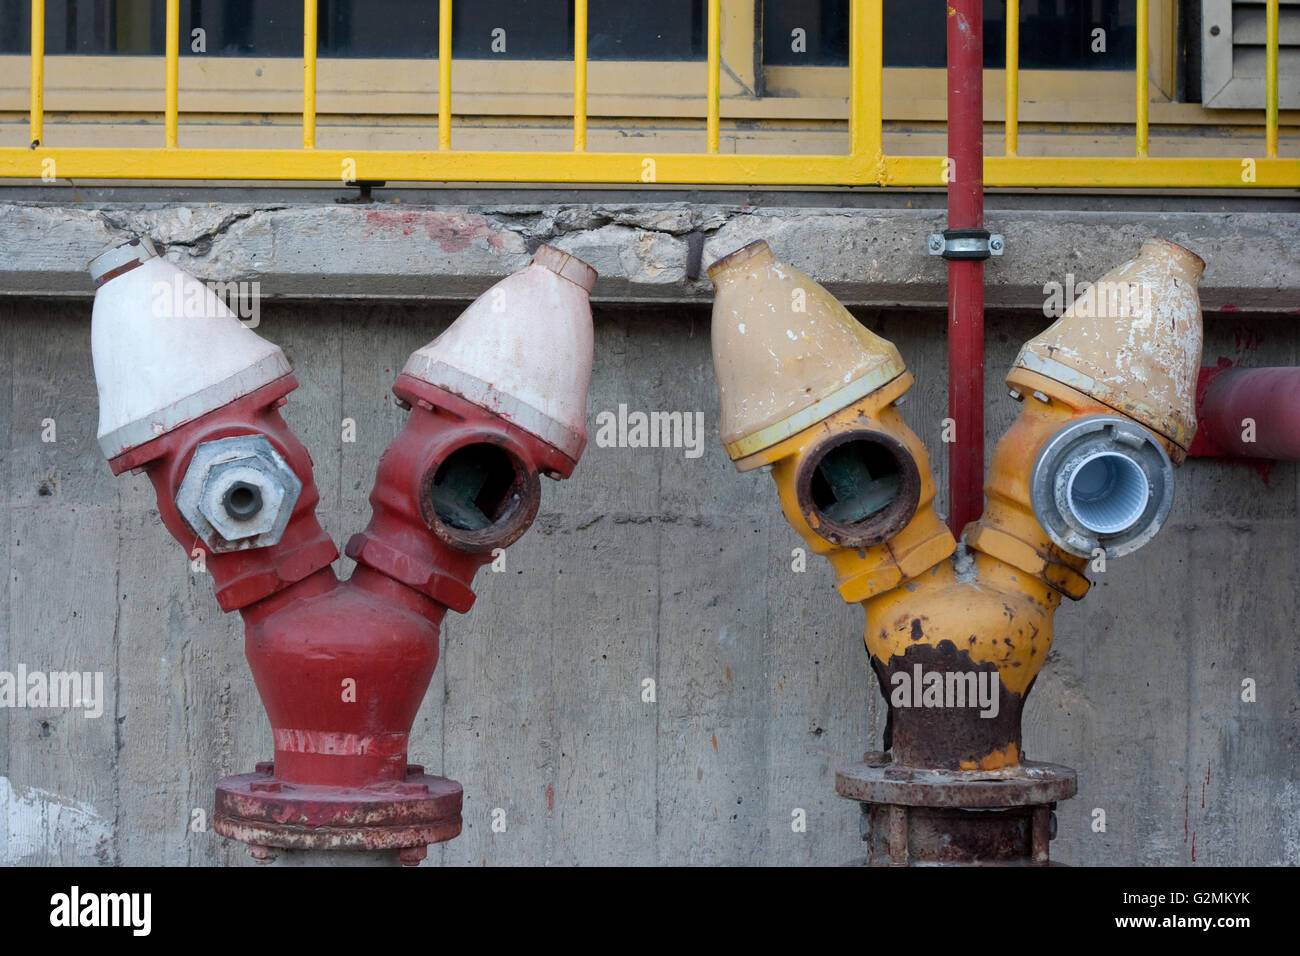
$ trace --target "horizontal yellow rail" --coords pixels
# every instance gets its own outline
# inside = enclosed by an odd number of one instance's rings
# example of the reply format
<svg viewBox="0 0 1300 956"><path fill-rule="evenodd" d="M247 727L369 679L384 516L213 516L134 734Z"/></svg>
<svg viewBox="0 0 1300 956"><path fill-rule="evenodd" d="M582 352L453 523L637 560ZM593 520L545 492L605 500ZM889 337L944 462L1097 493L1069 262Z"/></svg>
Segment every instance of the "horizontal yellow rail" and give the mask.
<svg viewBox="0 0 1300 956"><path fill-rule="evenodd" d="M452 0L439 0L437 150L335 150L319 148L316 142L316 2L304 0L302 149L232 149L186 148L180 145L178 114L179 1L167 0L163 146L155 148L59 147L44 143L44 0L32 0L30 147L0 147L0 178L161 180L475 182L723 185L884 186L942 186L945 177L943 156L887 156L882 149L882 0L851 0L849 153L837 155L752 155L721 152L721 0L708 0L706 122L702 152L654 154L587 151L587 2L575 3L573 152L454 150L452 146ZM1018 154L1019 60L1019 2L1008 0L1005 155L985 158L984 177L988 186L1119 188L1300 188L1300 159L1278 157L1278 0L1267 0L1265 134L1260 155L1234 159L1149 156L1147 58L1148 0L1137 0L1139 39L1136 70L1135 154L1132 158L1023 156Z"/></svg>

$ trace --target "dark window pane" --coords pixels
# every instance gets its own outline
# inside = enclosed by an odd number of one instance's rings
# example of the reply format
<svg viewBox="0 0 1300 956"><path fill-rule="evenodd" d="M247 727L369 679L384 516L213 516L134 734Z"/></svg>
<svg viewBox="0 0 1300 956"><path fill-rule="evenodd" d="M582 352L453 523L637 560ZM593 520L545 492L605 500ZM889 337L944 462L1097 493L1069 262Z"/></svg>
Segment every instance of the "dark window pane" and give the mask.
<svg viewBox="0 0 1300 956"><path fill-rule="evenodd" d="M1025 69L1133 69L1135 62L1136 6L1128 0L1022 0L1020 22L1020 68ZM849 0L765 0L763 11L763 61L769 65L847 65ZM946 60L946 3L941 0L884 0L883 61L887 67L944 67ZM985 67L998 68L1005 64L1005 0L984 0Z"/></svg>
<svg viewBox="0 0 1300 956"><path fill-rule="evenodd" d="M97 55L116 52L131 55L145 55L164 50L164 0L45 0L45 53L51 55L74 54ZM27 54L30 49L31 16L30 3L25 0L0 0L0 54Z"/></svg>
<svg viewBox="0 0 1300 956"><path fill-rule="evenodd" d="M572 4L564 0L511 0L507 2L471 0L455 4L453 26L453 58L488 59L567 59L572 57ZM436 4L429 4L435 12L435 21L431 36L437 38ZM426 6L417 2L416 7Z"/></svg>
<svg viewBox="0 0 1300 956"><path fill-rule="evenodd" d="M763 62L768 65L809 65L813 66L844 65L848 63L849 29L849 0L764 0L762 12L763 34Z"/></svg>
<svg viewBox="0 0 1300 956"><path fill-rule="evenodd" d="M688 60L706 58L706 13L704 0L659 0L651 5L627 4L618 0L593 0L589 3L588 58L612 60Z"/></svg>
<svg viewBox="0 0 1300 956"><path fill-rule="evenodd" d="M454 6L453 58L571 60L573 53L573 0L460 0ZM320 0L318 7L318 52L321 56L371 58L435 58L438 51L438 5L436 0ZM298 0L180 0L180 55L300 57L302 52L302 3ZM590 0L587 50L592 60L687 60L705 57L705 0L661 0L652 6L629 6L616 0ZM50 55L163 54L165 47L165 9L163 0L47 0L45 52ZM0 53L28 53L31 4L25 0L0 0ZM196 28L203 30L203 52L194 49Z"/></svg>

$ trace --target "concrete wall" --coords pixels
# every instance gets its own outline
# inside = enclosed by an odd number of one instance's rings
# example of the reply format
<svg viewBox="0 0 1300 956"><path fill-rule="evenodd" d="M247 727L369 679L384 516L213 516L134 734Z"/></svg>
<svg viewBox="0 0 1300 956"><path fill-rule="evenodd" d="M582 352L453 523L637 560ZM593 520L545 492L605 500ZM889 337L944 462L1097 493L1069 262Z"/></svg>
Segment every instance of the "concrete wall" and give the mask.
<svg viewBox="0 0 1300 956"><path fill-rule="evenodd" d="M596 307L596 358L589 414L616 409L703 411L708 432L701 458L672 449L589 448L571 481L546 484L537 526L508 552L506 573L481 572L475 609L446 621L439 667L413 731L411 759L464 783L465 831L429 855L431 864L833 864L860 855L857 807L833 794L834 767L878 746L884 714L861 642L862 610L841 603L824 561L793 574L789 557L799 541L780 515L769 478L735 473L720 445L706 305ZM210 585L161 526L145 477L112 478L95 442L97 406L89 348L89 301L0 300L0 669L104 671L106 713L90 720L77 710L0 710L0 863L245 864L244 847L189 828L194 808L210 810L215 780L271 756L270 731L243 657L241 621L218 611ZM1297 468L1192 460L1179 473L1175 510L1164 531L1140 553L1112 562L1088 597L1057 612L1057 641L1026 708L1026 752L1079 770L1080 795L1060 807L1055 857L1073 864L1300 864L1300 784ZM376 459L404 420L387 389L406 355L446 327L458 310L447 305L265 302L259 331L284 347L301 381L285 416L314 453L324 526L340 541L363 525ZM918 380L902 415L930 445L945 486L938 434L945 411L946 352L941 311L859 311L864 323L897 343ZM1207 315L1206 361L1294 365L1300 336L1289 318ZM1000 380L1018 345L1045 324L1040 314L989 316L987 413L990 448L1017 410ZM356 419L356 443L340 442L342 418ZM642 679L656 680L657 704L641 702ZM1257 681L1257 703L1241 702L1242 679ZM807 810L807 833L791 832L793 809ZM492 809L506 810L506 832L490 832ZM42 420L54 419L57 441L42 442ZM1106 811L1105 833L1090 829L1095 807Z"/></svg>

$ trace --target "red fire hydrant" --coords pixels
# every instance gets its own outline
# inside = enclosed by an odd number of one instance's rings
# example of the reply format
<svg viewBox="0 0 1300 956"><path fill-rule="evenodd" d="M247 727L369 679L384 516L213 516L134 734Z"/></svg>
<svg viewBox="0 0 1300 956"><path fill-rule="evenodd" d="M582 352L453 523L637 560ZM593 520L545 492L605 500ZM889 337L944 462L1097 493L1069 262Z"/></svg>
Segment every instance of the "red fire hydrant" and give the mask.
<svg viewBox="0 0 1300 956"><path fill-rule="evenodd" d="M484 292L441 337L413 354L392 389L411 417L379 462L369 525L346 546L357 565L350 579L339 582L331 566L339 552L317 522L311 458L277 411L297 384L280 349L253 333L203 284L161 258L148 239L136 239L101 254L89 266L97 288L91 337L101 408L100 441L114 473L144 469L155 487L161 519L192 556L202 553L222 610L240 610L245 620L246 654L273 729L275 760L217 784L214 829L266 855L266 848L400 850L403 863L419 863L431 843L450 840L461 830L462 787L407 762L409 732L438 660L439 625L448 608L464 614L475 602L471 584L477 569L526 532L538 511L541 476L569 477L586 443L585 408L592 362L590 295L595 271L570 255L543 245L528 266Z"/></svg>

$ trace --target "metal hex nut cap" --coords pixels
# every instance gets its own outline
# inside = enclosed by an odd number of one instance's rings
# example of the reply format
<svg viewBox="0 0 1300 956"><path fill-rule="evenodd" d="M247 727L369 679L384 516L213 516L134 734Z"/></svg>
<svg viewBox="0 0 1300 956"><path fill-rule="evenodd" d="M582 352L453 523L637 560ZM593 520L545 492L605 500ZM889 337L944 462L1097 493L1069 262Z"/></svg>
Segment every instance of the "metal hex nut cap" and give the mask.
<svg viewBox="0 0 1300 956"><path fill-rule="evenodd" d="M265 547L276 544L283 534L302 488L302 482L264 435L242 435L203 443L198 446L176 496L176 506L194 532L215 553Z"/></svg>

